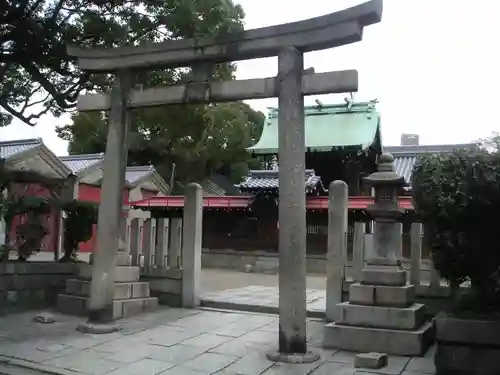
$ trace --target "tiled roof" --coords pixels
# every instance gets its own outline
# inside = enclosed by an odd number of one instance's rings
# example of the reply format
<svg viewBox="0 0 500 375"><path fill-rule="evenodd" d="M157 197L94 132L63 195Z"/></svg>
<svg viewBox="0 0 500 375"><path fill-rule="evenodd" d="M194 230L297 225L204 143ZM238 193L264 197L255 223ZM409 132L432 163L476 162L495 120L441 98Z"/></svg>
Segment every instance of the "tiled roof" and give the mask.
<svg viewBox="0 0 500 375"><path fill-rule="evenodd" d="M414 166L416 162L417 156L410 156L400 155L394 154L394 161L393 165L394 167L394 171L404 178L407 184L411 184L411 180L412 172Z"/></svg>
<svg viewBox="0 0 500 375"><path fill-rule="evenodd" d="M83 170L99 163L103 161L104 156L103 152L98 154L84 154L78 155L60 156L59 158L67 167L71 169L73 173L77 173Z"/></svg>
<svg viewBox="0 0 500 375"><path fill-rule="evenodd" d="M403 176L406 182L411 185L413 167L417 161L418 156L433 153L447 153L452 152L458 149L470 149L478 146L476 143L470 143L466 144L431 145L409 146L392 146L384 147L384 152L389 152L393 154L394 158L394 170L401 176Z"/></svg>
<svg viewBox="0 0 500 375"><path fill-rule="evenodd" d="M378 139L380 116L376 109L376 101L369 102L347 103L328 105L304 106L305 135L305 147L311 151L322 151L327 152L338 147L345 147L366 148L372 145L379 147ZM259 141L255 145L248 148L251 152L259 154L278 154L278 108L271 108L265 121Z"/></svg>
<svg viewBox="0 0 500 375"><path fill-rule="evenodd" d="M132 167L127 167L126 172L125 178L128 183L133 184L140 180L142 178L149 174L154 170L154 166L130 166Z"/></svg>
<svg viewBox="0 0 500 375"><path fill-rule="evenodd" d="M279 189L279 181L278 170L251 170L247 178L239 186L240 190L244 191L267 190ZM323 190L320 176L316 176L314 170L310 169L305 171L306 193L312 193L318 186Z"/></svg>
<svg viewBox="0 0 500 375"><path fill-rule="evenodd" d="M35 148L40 146L44 143L40 137L35 139L28 139L8 141L4 141L0 142L0 159L7 159L27 150Z"/></svg>

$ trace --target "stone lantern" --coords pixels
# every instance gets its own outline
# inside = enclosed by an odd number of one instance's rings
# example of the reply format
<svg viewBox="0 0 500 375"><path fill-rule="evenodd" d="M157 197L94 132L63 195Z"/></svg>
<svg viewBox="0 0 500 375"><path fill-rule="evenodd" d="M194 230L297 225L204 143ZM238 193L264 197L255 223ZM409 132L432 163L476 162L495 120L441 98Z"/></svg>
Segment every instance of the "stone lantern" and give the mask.
<svg viewBox="0 0 500 375"><path fill-rule="evenodd" d="M392 165L394 160L392 155L387 153L380 156L378 171L372 174L364 180L375 189L375 202L367 208L375 222L373 253L368 255L359 281L349 285L349 301L338 304L335 322L327 324L324 333L323 347L366 353L371 352L408 356L422 356L433 339L433 323L425 321L425 305L414 302L414 286L407 284L406 274L397 256L399 252L401 232L398 221L404 213L397 201L398 192L404 184L404 179L394 172Z"/></svg>
<svg viewBox="0 0 500 375"><path fill-rule="evenodd" d="M405 211L398 205L398 193L405 184L404 178L396 173L393 168L394 157L389 153L385 153L380 156L379 162L378 171L365 178L365 182L374 188L375 194L374 203L367 207L367 211L371 216L375 222L374 238L373 243L373 254L368 254L367 261L367 265L382 266L400 266L400 261L397 256L401 249L397 249L402 245L400 239L401 235L400 228L397 223Z"/></svg>

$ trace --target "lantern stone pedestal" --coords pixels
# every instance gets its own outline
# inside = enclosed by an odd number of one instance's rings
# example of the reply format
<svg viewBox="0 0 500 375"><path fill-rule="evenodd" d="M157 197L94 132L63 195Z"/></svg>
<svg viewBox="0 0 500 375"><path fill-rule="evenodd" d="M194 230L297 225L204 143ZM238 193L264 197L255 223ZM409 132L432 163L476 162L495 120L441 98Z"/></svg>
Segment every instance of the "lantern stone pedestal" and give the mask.
<svg viewBox="0 0 500 375"><path fill-rule="evenodd" d="M397 195L399 188L403 186L404 180L392 170L393 157L389 154L383 154L380 159L379 170L365 179L375 188L375 203L367 209L375 221L374 246L374 254L367 262L362 272L362 282L350 285L350 301L338 304L335 322L325 326L324 347L361 352L378 352L396 355L405 355L418 356L423 355L432 341L434 336L432 323L424 321L425 306L414 302L414 286L407 284L407 277L397 256L400 242L397 236L402 236L396 221L404 213L398 204Z"/></svg>

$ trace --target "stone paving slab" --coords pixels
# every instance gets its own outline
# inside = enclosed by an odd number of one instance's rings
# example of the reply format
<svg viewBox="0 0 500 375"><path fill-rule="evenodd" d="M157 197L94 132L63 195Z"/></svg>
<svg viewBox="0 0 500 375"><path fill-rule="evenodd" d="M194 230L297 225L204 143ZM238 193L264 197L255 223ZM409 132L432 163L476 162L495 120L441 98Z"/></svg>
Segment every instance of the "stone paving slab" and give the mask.
<svg viewBox="0 0 500 375"><path fill-rule="evenodd" d="M209 307L232 310L255 312L274 314L278 313L279 295L279 289L275 287L251 285L243 288L229 289L221 291L202 294L201 299L202 306ZM307 289L306 293L307 315L312 318L323 318L325 313L326 305L326 290L322 289Z"/></svg>
<svg viewBox="0 0 500 375"><path fill-rule="evenodd" d="M354 368L354 353L321 348L325 323L316 319L309 319L307 323L307 337L310 349L321 354L321 360L311 364L294 365L274 363L267 359L266 354L277 349L278 332L278 317L274 315L200 309L196 310L169 308L162 308L157 311L122 321L122 330L108 335L82 334L75 329L81 319L54 313L56 323L43 325L32 320L39 312L23 313L0 318L0 374L21 375L20 367L27 369L26 374L97 375L270 375L332 375L365 375L369 374L396 375L434 375L432 350L423 358L389 356L388 366L378 370L363 370Z"/></svg>

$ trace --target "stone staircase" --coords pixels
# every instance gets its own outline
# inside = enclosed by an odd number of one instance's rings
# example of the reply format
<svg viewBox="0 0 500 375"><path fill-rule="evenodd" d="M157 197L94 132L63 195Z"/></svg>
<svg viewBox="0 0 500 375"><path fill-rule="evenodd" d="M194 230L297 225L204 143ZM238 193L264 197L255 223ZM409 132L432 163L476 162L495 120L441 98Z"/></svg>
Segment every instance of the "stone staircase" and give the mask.
<svg viewBox="0 0 500 375"><path fill-rule="evenodd" d="M147 311L154 310L158 305L158 298L150 296L150 287L149 282L140 282L140 267L130 266L130 257L125 254L119 254L116 261L117 265L115 269L115 282L113 304L113 315L114 319L126 318ZM73 315L85 315L87 310L87 303L90 291L90 282L92 275L92 264L83 264L78 267L78 271L76 277L67 280L65 293L58 295L57 302L57 309L62 313Z"/></svg>

